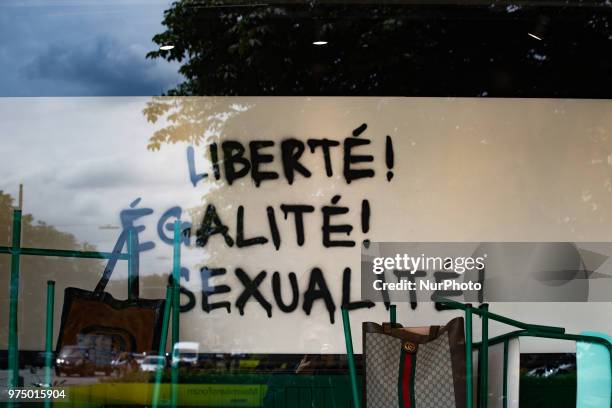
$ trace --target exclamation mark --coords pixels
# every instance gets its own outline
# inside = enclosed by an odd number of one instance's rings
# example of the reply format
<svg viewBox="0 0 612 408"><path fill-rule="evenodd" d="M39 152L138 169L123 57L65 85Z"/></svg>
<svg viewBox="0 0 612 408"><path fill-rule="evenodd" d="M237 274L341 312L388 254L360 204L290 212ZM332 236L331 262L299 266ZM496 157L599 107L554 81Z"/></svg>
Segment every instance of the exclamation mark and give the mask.
<svg viewBox="0 0 612 408"><path fill-rule="evenodd" d="M361 217L361 223L362 231L365 235L369 232L370 226L370 205L368 199L362 200ZM363 244L365 248L368 248L370 243L370 239L364 239Z"/></svg>
<svg viewBox="0 0 612 408"><path fill-rule="evenodd" d="M386 137L386 149L385 156L387 168L389 169L386 174L388 182L389 181L390 182L394 175L393 171L392 170L394 166L394 156L393 145L391 137L388 134Z"/></svg>

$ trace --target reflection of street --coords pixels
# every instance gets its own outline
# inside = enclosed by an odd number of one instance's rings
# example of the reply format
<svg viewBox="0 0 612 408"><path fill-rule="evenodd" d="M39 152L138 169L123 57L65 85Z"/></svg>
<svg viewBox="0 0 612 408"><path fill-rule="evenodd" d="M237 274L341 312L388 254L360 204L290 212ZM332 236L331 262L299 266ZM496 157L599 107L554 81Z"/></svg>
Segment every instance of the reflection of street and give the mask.
<svg viewBox="0 0 612 408"><path fill-rule="evenodd" d="M101 381L105 377L101 376L91 376L87 377L73 376L58 376L54 374L52 376L52 381L55 386L60 387L70 385L83 385L96 383ZM33 388L44 382L44 369L23 369L19 371L19 375L23 378L24 382L23 383L25 388ZM0 370L0 384L4 385L7 384L8 376L8 370Z"/></svg>

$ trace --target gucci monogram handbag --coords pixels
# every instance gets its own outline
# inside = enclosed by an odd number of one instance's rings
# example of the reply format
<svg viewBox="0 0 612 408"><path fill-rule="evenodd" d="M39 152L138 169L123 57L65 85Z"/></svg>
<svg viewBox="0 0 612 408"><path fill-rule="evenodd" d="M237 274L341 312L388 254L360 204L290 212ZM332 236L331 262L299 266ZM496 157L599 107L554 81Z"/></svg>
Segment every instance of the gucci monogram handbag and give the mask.
<svg viewBox="0 0 612 408"><path fill-rule="evenodd" d="M405 328L398 324L385 323L381 325L370 322L363 323L363 340L365 380L364 399L367 408L465 408L465 397L466 383L464 322L462 317L454 318L444 326L434 326L414 328Z"/></svg>

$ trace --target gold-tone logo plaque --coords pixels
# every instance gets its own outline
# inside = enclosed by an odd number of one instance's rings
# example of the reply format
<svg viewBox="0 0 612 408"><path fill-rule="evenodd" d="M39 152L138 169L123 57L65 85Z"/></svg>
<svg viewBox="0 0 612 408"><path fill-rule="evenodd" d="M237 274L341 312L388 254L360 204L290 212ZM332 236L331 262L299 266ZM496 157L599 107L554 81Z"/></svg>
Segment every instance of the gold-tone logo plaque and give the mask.
<svg viewBox="0 0 612 408"><path fill-rule="evenodd" d="M413 353L415 352L417 348L416 344L415 344L411 342L406 342L404 345L404 349L406 352Z"/></svg>

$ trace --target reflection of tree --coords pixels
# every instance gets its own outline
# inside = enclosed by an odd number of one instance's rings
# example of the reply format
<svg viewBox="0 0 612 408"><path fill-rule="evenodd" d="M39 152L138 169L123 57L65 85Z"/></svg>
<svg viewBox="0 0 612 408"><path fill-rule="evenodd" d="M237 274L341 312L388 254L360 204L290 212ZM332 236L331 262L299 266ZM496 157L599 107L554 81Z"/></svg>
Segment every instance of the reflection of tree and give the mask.
<svg viewBox="0 0 612 408"><path fill-rule="evenodd" d="M24 214L22 217L22 239L27 241L27 246L37 248L49 248L68 249L86 251L94 251L95 247L87 243L79 243L73 235L68 233L62 232L42 221L34 222L34 217L30 214ZM11 241L12 220L14 199L9 195L0 190L0 230L2 234L1 241L8 245Z"/></svg>
<svg viewBox="0 0 612 408"><path fill-rule="evenodd" d="M162 122L165 126L157 130L149 140L148 150L159 150L163 143L175 144L181 142L192 143L197 145L212 138L218 137L223 127L228 120L249 108L249 106L232 102L222 98L157 97L153 97L147 104L143 112L149 122L153 123Z"/></svg>
<svg viewBox="0 0 612 408"><path fill-rule="evenodd" d="M284 5L230 5L218 0L178 0L164 14L165 32L154 36L153 41L159 45L172 44L174 49L151 51L146 57L182 62L180 72L186 80L175 88L167 91L167 96L225 95L272 95L333 94L350 95L377 92L383 84L383 55L390 55L396 46L405 42L408 15L399 13L397 6L315 5L311 3ZM164 142L172 144L182 142L197 144L218 136L227 120L250 107L231 105L222 98L152 98L143 112L149 122L164 125L149 139L148 150L158 150ZM313 41L320 37L335 37L334 51L323 48L313 49ZM408 63L404 53L398 52L398 57L385 58L385 64L394 67L396 73L406 68L397 62ZM390 85L390 76L385 83Z"/></svg>
<svg viewBox="0 0 612 408"><path fill-rule="evenodd" d="M80 282L89 282L97 278L103 267L103 261L97 260L84 260L72 258L52 258L37 256L23 256L21 260L20 303L20 326L19 331L21 336L36 336L41 338L22 340L23 343L39 342L42 347L43 342L45 307L45 286L47 280L54 280L78 287ZM41 221L35 221L31 214L24 214L22 218L22 242L24 246L36 248L50 248L95 251L95 247L87 243L79 243L74 235L60 231L54 227ZM0 245L10 245L11 239L13 205L14 201L12 197L0 190ZM8 294L10 270L10 259L8 255L0 256L0 286L2 290L0 300L3 304L0 308L0 327L5 328L8 322ZM56 305L55 309L58 322L63 298L63 287L58 287ZM0 333L0 347L6 347L7 337L7 331L3 329Z"/></svg>
<svg viewBox="0 0 612 408"><path fill-rule="evenodd" d="M612 61L601 52L609 49L610 12L600 1L577 2L557 1L542 2L476 1L441 2L437 1L360 1L354 2L322 1L264 2L213 0L176 0L164 14L165 31L154 36L153 41L159 45L174 45L172 50L156 50L148 54L148 58L160 58L181 63L180 72L185 78L183 83L168 91L167 95L323 95L468 96L609 98L609 87L602 86L602 79L608 77ZM545 39L539 42L528 36L528 32ZM313 46L319 40L329 41L326 46ZM596 58L596 63L584 64Z"/></svg>
<svg viewBox="0 0 612 408"><path fill-rule="evenodd" d="M175 2L163 15L166 31L153 37L153 41L159 45L172 44L175 49L153 51L148 54L148 58L162 58L183 63L179 71L186 79L182 84L168 91L168 95L284 95L325 94L346 95L378 93L386 88L394 89L398 86L396 74L407 70L406 74L414 69L413 55L406 48L407 40L413 45L420 42L419 47L436 46L429 33L440 29L414 18L414 11L397 5L317 4L313 2L286 4L230 5L223 1L180 0ZM313 41L333 39L333 47L313 48Z"/></svg>

